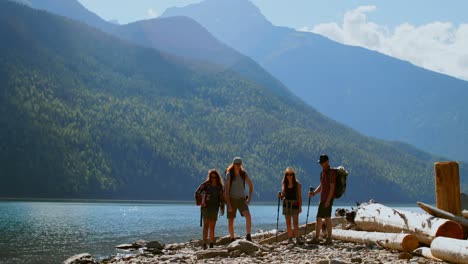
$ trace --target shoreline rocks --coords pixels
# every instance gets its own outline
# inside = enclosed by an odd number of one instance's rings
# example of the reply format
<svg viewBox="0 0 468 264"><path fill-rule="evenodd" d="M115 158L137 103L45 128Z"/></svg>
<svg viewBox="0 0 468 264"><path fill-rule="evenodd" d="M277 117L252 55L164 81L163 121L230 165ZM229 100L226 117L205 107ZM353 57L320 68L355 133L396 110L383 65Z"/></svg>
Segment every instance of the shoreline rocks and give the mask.
<svg viewBox="0 0 468 264"><path fill-rule="evenodd" d="M260 245L257 240L250 242L242 238L225 245L226 237L217 239L217 243L213 248L202 250L200 240L193 240L183 243L168 244L164 245L156 241L141 243L132 243L143 246L133 251L135 254L122 257L114 256L104 259L91 262L65 262L69 264L81 263L114 264L131 264L138 263L142 264L157 263L267 263L271 264L288 263L376 263L419 263L423 264L442 263L413 254L407 253L403 255L399 251L385 249L375 244L360 244L335 240L332 245L317 244L310 244L306 243L302 245L282 241L268 245ZM312 239L313 232L304 237L308 242ZM88 259L92 256L83 254L84 259Z"/></svg>

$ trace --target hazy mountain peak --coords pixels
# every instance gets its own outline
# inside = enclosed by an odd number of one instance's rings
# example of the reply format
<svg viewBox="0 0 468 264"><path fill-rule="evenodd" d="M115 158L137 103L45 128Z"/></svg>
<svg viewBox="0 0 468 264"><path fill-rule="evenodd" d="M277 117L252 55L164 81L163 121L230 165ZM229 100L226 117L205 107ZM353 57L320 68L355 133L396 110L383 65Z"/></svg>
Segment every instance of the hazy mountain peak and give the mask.
<svg viewBox="0 0 468 264"><path fill-rule="evenodd" d="M162 15L162 17L179 16L190 16L203 25L207 25L210 21L214 27L210 27L210 32L216 36L236 36L247 31L253 31L272 26L272 25L261 12L260 9L248 0L207 0L200 3L190 5L183 7L175 7L167 9ZM218 23L212 23L214 20Z"/></svg>

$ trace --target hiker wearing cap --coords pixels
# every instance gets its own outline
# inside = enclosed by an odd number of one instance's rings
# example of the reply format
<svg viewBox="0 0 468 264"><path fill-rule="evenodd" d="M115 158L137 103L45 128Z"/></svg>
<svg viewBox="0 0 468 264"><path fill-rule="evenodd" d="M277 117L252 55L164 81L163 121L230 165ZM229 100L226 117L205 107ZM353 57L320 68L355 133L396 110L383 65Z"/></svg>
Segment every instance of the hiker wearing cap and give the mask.
<svg viewBox="0 0 468 264"><path fill-rule="evenodd" d="M293 243L293 231L291 227L291 218L293 219L294 231L294 235L297 244L303 244L301 237L299 235L299 224L298 217L302 210L302 204L301 185L297 179L294 168L288 167L284 172L282 183L282 191L278 197L283 199L283 215L285 216L287 228L287 231L289 239L289 243Z"/></svg>
<svg viewBox="0 0 468 264"><path fill-rule="evenodd" d="M242 158L236 157L226 170L225 196L228 212L227 211L228 224L231 241L235 241L234 232L234 219L235 219L237 210L246 218L246 239L252 242L251 235L251 217L248 206L251 200L253 189L253 185L247 172L242 168ZM245 197L245 183L247 183L249 187L249 195Z"/></svg>
<svg viewBox="0 0 468 264"><path fill-rule="evenodd" d="M210 241L209 245L212 249L215 242L215 229L219 208L222 216L224 213L224 203L223 181L218 171L214 169L210 169L208 173L206 180L197 188L195 195L196 197L200 197L201 201L201 206L203 222L203 249L207 249L207 244L208 230L210 233Z"/></svg>
<svg viewBox="0 0 468 264"><path fill-rule="evenodd" d="M327 238L325 244L330 245L332 244L332 227L331 214L334 197L334 193L336 180L336 171L330 168L328 155L322 154L317 162L319 163L322 168L322 171L320 175L320 184L313 192L309 192L309 197L315 196L316 194L321 193L319 206L317 214L316 223L316 231L315 236L312 241L312 243L318 243L319 241L320 232L322 228L322 219L325 219L326 228L327 232Z"/></svg>

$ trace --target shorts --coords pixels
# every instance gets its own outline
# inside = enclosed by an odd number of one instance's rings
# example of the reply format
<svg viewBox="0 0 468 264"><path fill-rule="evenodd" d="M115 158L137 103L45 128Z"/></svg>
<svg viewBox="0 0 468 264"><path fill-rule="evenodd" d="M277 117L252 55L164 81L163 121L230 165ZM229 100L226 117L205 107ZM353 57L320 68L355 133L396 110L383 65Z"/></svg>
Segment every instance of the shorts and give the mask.
<svg viewBox="0 0 468 264"><path fill-rule="evenodd" d="M298 212L299 204L297 200L283 200L283 215L294 215L298 214Z"/></svg>
<svg viewBox="0 0 468 264"><path fill-rule="evenodd" d="M212 208L204 207L200 210L202 210L202 218L205 219L216 221L217 221L219 210L218 208L214 209Z"/></svg>
<svg viewBox="0 0 468 264"><path fill-rule="evenodd" d="M236 213L238 209L241 214L246 211L249 212L249 209L247 204L245 198L232 198L230 199L232 210L233 208L232 212L229 212L229 209L227 213L227 218L229 219L236 218Z"/></svg>
<svg viewBox="0 0 468 264"><path fill-rule="evenodd" d="M325 202L320 202L317 214L318 219L319 218L327 218L331 217L331 214L333 203L334 200L332 199L328 208L325 208Z"/></svg>

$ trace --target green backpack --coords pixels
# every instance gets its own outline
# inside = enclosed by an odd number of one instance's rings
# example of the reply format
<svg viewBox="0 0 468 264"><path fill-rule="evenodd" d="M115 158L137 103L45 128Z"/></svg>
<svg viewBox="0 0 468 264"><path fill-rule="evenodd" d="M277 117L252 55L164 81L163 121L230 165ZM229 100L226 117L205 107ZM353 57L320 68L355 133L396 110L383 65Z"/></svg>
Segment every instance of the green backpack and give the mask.
<svg viewBox="0 0 468 264"><path fill-rule="evenodd" d="M345 193L346 189L346 185L347 177L349 173L348 172L343 166L339 166L339 167L333 169L336 171L336 180L335 185L334 198L339 198Z"/></svg>

